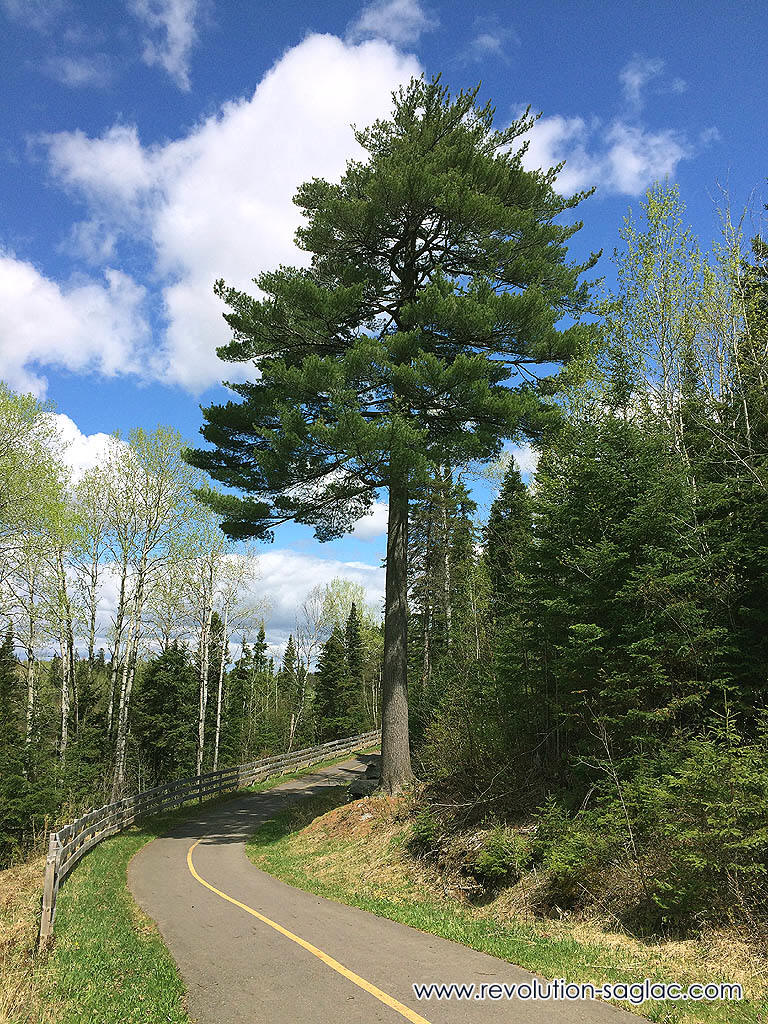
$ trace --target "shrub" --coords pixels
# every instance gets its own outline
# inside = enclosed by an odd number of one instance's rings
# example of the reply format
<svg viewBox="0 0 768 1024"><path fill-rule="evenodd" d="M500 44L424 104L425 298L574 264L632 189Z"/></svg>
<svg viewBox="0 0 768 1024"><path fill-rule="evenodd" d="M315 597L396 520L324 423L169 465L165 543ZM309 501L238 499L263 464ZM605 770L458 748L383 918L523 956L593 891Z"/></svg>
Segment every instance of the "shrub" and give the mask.
<svg viewBox="0 0 768 1024"><path fill-rule="evenodd" d="M415 815L411 824L411 833L407 844L413 853L424 853L434 849L439 835L439 824L431 810L427 807L422 807Z"/></svg>
<svg viewBox="0 0 768 1024"><path fill-rule="evenodd" d="M516 881L520 878L523 872L531 864L531 843L528 837L510 828L497 826L486 837L483 846L478 853L472 866L472 875L487 888L493 888Z"/></svg>

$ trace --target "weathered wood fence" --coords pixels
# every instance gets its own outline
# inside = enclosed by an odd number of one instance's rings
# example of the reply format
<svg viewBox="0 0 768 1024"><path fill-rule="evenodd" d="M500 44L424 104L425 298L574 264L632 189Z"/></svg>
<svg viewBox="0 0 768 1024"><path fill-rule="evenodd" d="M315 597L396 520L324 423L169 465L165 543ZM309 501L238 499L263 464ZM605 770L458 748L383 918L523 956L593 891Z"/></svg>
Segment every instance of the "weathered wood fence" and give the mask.
<svg viewBox="0 0 768 1024"><path fill-rule="evenodd" d="M92 810L57 832L50 833L45 872L39 942L42 949L52 936L59 885L83 855L104 839L117 833L140 819L192 802L247 787L272 776L294 771L343 754L371 746L380 741L380 731L368 733L323 744L171 782Z"/></svg>

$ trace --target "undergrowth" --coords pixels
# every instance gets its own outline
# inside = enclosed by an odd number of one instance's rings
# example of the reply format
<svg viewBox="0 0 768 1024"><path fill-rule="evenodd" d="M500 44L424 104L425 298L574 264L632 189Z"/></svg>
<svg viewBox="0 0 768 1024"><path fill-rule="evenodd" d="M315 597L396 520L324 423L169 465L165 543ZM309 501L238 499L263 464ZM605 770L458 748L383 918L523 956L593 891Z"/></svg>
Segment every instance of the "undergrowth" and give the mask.
<svg viewBox="0 0 768 1024"><path fill-rule="evenodd" d="M765 960L733 933L711 931L690 939L650 939L632 935L615 923L571 914L563 908L549 907L547 915L534 911L531 891L542 872L535 868L536 842L533 830L497 826L463 835L461 846L439 854L440 824L435 812L413 801L376 797L339 807L347 794L341 788L292 806L259 829L249 842L248 854L257 866L298 887L470 946L547 977L589 982L634 982L646 978L684 983L719 980L741 983L747 996L743 1001L706 1003L652 1002L635 1009L651 1020L674 1024L754 1024L766 1020Z"/></svg>

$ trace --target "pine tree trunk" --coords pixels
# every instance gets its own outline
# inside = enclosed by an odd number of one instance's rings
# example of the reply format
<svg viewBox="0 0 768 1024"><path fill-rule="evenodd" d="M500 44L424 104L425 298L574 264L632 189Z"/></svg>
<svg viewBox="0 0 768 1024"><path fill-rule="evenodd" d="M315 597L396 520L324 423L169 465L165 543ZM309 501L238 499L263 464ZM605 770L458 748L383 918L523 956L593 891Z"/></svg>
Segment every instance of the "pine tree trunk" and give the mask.
<svg viewBox="0 0 768 1024"><path fill-rule="evenodd" d="M408 532L408 476L393 463L390 474L385 597L385 625L383 671L381 783L387 793L398 793L413 780L410 758L408 720L407 669L407 554Z"/></svg>

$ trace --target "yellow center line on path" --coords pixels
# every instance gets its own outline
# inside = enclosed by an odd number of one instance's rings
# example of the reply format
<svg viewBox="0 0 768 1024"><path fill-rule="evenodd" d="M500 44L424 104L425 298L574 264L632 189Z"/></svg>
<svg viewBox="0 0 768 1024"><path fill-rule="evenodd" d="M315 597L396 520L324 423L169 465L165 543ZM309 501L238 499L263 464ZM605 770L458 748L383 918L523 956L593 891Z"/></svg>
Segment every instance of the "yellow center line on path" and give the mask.
<svg viewBox="0 0 768 1024"><path fill-rule="evenodd" d="M202 885L220 897L251 915L300 946L319 959L329 967L378 1000L398 1013L412 1024L430 1024L425 1018L352 971L314 945L243 903L217 888L200 876L193 864L192 855L195 848L207 837L203 836L191 845L187 854L187 863L191 874Z"/></svg>

